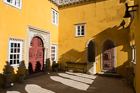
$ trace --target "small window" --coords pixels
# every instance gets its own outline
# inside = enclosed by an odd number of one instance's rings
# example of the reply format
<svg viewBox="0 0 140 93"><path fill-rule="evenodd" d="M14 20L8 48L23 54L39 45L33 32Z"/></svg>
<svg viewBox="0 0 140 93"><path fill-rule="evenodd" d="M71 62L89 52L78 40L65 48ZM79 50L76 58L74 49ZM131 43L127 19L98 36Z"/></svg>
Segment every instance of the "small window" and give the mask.
<svg viewBox="0 0 140 93"><path fill-rule="evenodd" d="M58 18L59 14L57 10L56 12L56 10L52 8L52 24L59 26L58 25Z"/></svg>
<svg viewBox="0 0 140 93"><path fill-rule="evenodd" d="M4 4L5 3L12 6L17 8L20 9L21 9L22 1L23 0L4 0Z"/></svg>
<svg viewBox="0 0 140 93"><path fill-rule="evenodd" d="M13 39L9 40L9 53L8 57L9 55L8 61L9 61L11 65L18 65L21 60L22 62L22 53L23 49L22 51L23 47L23 41L21 40L16 40Z"/></svg>
<svg viewBox="0 0 140 93"><path fill-rule="evenodd" d="M80 23L82 24L75 24L76 26L76 32L75 30L76 34L76 37L81 37L85 36L85 23Z"/></svg>
<svg viewBox="0 0 140 93"><path fill-rule="evenodd" d="M134 64L136 64L136 46L134 45L131 46L132 52L132 57L131 62Z"/></svg>
<svg viewBox="0 0 140 93"><path fill-rule="evenodd" d="M57 45L51 45L51 60L53 61L57 61Z"/></svg>

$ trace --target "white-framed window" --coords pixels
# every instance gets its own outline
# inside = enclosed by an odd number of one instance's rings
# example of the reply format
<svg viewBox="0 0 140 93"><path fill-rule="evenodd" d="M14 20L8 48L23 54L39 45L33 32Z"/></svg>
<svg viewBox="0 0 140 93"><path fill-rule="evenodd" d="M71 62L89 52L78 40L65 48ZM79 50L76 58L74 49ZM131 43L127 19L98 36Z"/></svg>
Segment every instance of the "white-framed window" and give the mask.
<svg viewBox="0 0 140 93"><path fill-rule="evenodd" d="M80 24L75 24L75 36L78 37L84 37L86 34L86 24L84 23L78 23Z"/></svg>
<svg viewBox="0 0 140 93"><path fill-rule="evenodd" d="M4 4L5 3L16 8L21 9L22 4L22 0L4 0Z"/></svg>
<svg viewBox="0 0 140 93"><path fill-rule="evenodd" d="M52 8L52 24L59 26L58 25L58 21L59 19L58 20L59 16L58 18L59 14L57 10L56 12L56 10Z"/></svg>
<svg viewBox="0 0 140 93"><path fill-rule="evenodd" d="M10 65L18 65L23 59L23 54L24 50L23 52L23 46L24 40L20 39L22 40L18 39L14 38L15 39L11 38L9 40L8 55L8 62L10 62Z"/></svg>
<svg viewBox="0 0 140 93"><path fill-rule="evenodd" d="M136 64L136 46L134 45L131 46L132 52L132 57L131 62L134 64Z"/></svg>
<svg viewBox="0 0 140 93"><path fill-rule="evenodd" d="M53 61L57 61L57 44L52 44L51 47L51 60Z"/></svg>

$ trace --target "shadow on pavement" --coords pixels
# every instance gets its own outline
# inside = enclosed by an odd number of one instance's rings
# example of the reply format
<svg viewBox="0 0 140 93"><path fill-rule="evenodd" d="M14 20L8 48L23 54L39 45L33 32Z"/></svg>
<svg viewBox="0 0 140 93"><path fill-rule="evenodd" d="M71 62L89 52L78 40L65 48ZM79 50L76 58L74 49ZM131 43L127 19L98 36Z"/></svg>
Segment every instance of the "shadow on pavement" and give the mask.
<svg viewBox="0 0 140 93"><path fill-rule="evenodd" d="M81 73L77 73L65 72L67 73L61 72L51 72L50 74L46 74L31 78L24 80L24 83L21 84L17 82L14 82L13 87L5 89L0 88L0 93L94 93L92 92L97 93L134 93L132 86L129 84L124 82L124 78L105 77L103 76L83 74Z"/></svg>

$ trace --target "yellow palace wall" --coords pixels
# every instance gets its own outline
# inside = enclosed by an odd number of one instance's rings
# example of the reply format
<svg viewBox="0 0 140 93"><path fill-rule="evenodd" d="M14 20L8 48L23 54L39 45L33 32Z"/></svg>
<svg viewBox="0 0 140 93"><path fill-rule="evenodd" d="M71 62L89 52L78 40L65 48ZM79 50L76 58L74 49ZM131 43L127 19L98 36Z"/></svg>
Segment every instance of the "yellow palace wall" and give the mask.
<svg viewBox="0 0 140 93"><path fill-rule="evenodd" d="M140 7L139 6L135 8L136 10L134 13L134 23L130 25L132 26L130 27L134 28L132 30L134 33L134 38L136 46L136 66L134 70L135 74L134 82L134 86L136 93L140 93L140 61L139 63L140 59L140 56L139 58L140 54L140 44L139 40L140 36ZM134 5L140 5L140 1L138 0L134 0Z"/></svg>
<svg viewBox="0 0 140 93"><path fill-rule="evenodd" d="M131 61L131 49L129 43L129 32L128 25L130 21L130 19L124 19L126 23L124 27L124 28L119 24L123 21L123 17L125 12L125 2L120 2L120 0L99 0L95 1L87 2L89 3L78 4L70 6L60 8L59 11L59 43L58 48L59 46L58 54L59 52L58 57L60 63L61 61L61 66L63 70L65 65L66 67L66 61L79 62L86 62L86 49L85 47L88 40L92 38L96 41L97 45L97 56L96 73L101 71L101 49L102 43L105 39L110 38L116 43L116 66L117 71L120 75L125 76L126 72L126 66L130 66L129 62ZM83 23L86 22L86 36L84 37L75 37L75 25L73 24L79 23Z"/></svg>
<svg viewBox="0 0 140 93"><path fill-rule="evenodd" d="M33 0L22 0L22 9L20 10L3 3L3 0L1 0L0 5L1 6L0 11L0 66L0 72L1 74L6 61L8 60L7 56L8 46L8 37L13 37L18 38L25 39L25 54L24 52L25 58L25 64L26 62L26 58L27 50L26 52L27 44L27 25L31 26L45 30L51 32L51 43L58 43L58 59L61 64L63 70L65 65L66 66L65 62L67 61L80 62L85 62L86 60L86 52L85 47L88 40L92 38L97 42L97 57L96 72L100 72L101 70L101 49L102 43L105 39L110 38L116 43L116 61L117 71L120 75L125 76L126 71L125 70L126 66L130 66L129 62L131 61L131 53L129 33L128 24L130 19L124 19L123 18L125 11L125 2L120 0L99 0L93 1L86 3L80 4L76 4L71 6L65 7L59 9L59 25L58 27L52 24L51 21L51 8L58 10L58 8L53 4L47 0L44 0L41 2L37 0L31 1ZM84 23L82 22L86 22L86 36L84 37L75 37L75 25L73 24L80 23ZM123 29L123 27L119 24L124 20L125 20L126 24ZM0 75L0 85L3 83L2 78ZM139 34L137 31L137 38ZM136 75L138 79L140 76ZM14 81L14 76L12 78ZM135 84L138 86L138 83ZM59 29L59 34L58 32ZM137 59L138 61L138 56ZM136 71L138 74L137 70ZM138 92L138 87L137 90Z"/></svg>
<svg viewBox="0 0 140 93"><path fill-rule="evenodd" d="M27 44L27 26L32 26L37 28L42 29L51 33L51 43L58 43L58 26L52 24L51 21L51 8L58 10L58 7L57 7L53 4L47 0L41 0L43 1L35 0L22 0L22 9L20 10L4 3L3 4L3 0L0 0L0 7L1 5L0 12L0 48L0 73L4 72L2 70L5 64L7 64L4 62L8 60L7 54L8 48L8 37L11 37L25 39L25 51L24 56L25 54L25 59L23 59L25 62L26 64L26 58L27 50L26 52ZM2 80L1 78L0 81Z"/></svg>

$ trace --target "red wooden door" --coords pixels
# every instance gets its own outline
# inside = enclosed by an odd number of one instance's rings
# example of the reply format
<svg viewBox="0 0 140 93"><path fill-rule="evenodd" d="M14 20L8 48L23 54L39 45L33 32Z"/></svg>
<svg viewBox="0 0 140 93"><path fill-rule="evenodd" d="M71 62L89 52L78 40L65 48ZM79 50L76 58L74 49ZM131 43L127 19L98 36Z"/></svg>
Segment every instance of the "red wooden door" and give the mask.
<svg viewBox="0 0 140 93"><path fill-rule="evenodd" d="M34 37L31 42L30 44L31 48L29 50L29 73L31 74L35 72L41 72L39 71L43 70L43 54L44 56L43 51L43 43L41 39L37 37Z"/></svg>
<svg viewBox="0 0 140 93"><path fill-rule="evenodd" d="M104 43L103 48L103 69L106 70L114 70L114 57L115 59L114 54L114 45L112 41L108 40Z"/></svg>

